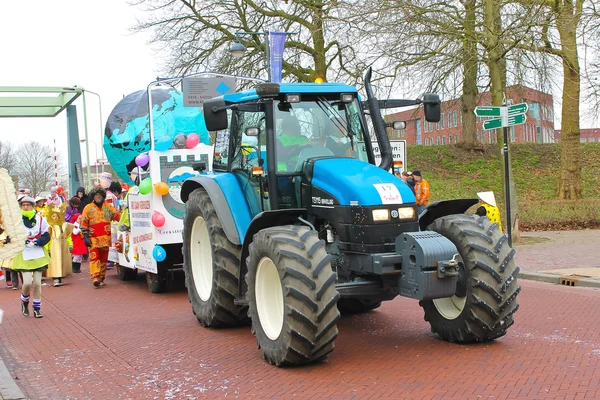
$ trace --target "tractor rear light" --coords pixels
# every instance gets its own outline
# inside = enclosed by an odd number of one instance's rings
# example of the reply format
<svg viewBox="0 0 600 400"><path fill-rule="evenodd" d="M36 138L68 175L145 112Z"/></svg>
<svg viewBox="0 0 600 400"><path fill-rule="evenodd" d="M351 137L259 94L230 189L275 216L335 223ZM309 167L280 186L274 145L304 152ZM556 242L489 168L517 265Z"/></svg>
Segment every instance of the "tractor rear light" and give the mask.
<svg viewBox="0 0 600 400"><path fill-rule="evenodd" d="M376 210L372 210L372 214L374 222L375 221L386 221L390 219L390 214L388 209L374 209Z"/></svg>
<svg viewBox="0 0 600 400"><path fill-rule="evenodd" d="M288 103L299 103L301 100L300 94L287 94L285 97L285 101Z"/></svg>
<svg viewBox="0 0 600 400"><path fill-rule="evenodd" d="M261 167L253 167L252 170L252 176L260 176L264 174L264 169Z"/></svg>
<svg viewBox="0 0 600 400"><path fill-rule="evenodd" d="M415 209L412 207L402 207L398 209L398 218L401 219L414 219L416 214Z"/></svg>

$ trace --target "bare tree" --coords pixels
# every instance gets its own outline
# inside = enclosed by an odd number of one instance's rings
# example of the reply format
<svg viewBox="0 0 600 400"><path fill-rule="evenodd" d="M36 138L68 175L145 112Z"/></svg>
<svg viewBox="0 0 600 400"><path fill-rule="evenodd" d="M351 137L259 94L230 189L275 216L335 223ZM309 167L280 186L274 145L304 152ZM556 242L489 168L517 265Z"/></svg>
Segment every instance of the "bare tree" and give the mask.
<svg viewBox="0 0 600 400"><path fill-rule="evenodd" d="M8 170L9 174L13 174L16 161L15 153L12 148L12 145L8 142L4 142L0 141L0 168L4 168Z"/></svg>
<svg viewBox="0 0 600 400"><path fill-rule="evenodd" d="M237 34L241 32L262 32L266 30L275 31L294 32L285 42L286 54L282 66L283 76L289 81L312 81L316 79L358 81L367 67L378 61L379 54L373 54L370 39L363 37L349 25L344 16L350 2L354 8L360 8L361 2L357 0L342 2L335 0L310 0L282 2L277 0L138 0L132 3L148 11L145 18L139 22L134 31L150 30L153 34L152 43L168 53L165 69L169 74L185 74L193 72L212 71L251 76L265 76L265 40L262 34ZM232 57L228 50L232 42L238 38L249 50L244 57L238 60Z"/></svg>
<svg viewBox="0 0 600 400"><path fill-rule="evenodd" d="M18 147L16 160L15 171L19 178L20 187L31 189L31 194L35 196L52 186L54 174L54 165L53 152L50 146L44 146L36 142L28 142Z"/></svg>

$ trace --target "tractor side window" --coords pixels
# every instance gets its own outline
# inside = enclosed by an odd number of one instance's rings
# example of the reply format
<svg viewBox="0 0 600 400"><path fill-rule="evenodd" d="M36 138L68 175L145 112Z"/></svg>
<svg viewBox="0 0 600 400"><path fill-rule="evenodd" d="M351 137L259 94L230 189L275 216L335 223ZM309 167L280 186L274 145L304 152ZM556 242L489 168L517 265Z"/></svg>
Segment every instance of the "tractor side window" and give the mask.
<svg viewBox="0 0 600 400"><path fill-rule="evenodd" d="M266 149L265 118L263 112L243 112L239 111L234 113L232 121L233 149L232 169L241 169L248 170L259 165L259 156L266 164ZM259 136L248 136L245 131L249 128L259 128Z"/></svg>
<svg viewBox="0 0 600 400"><path fill-rule="evenodd" d="M211 140L214 146L213 166L213 170L222 171L226 171L228 166L229 156L229 147L230 129L228 128L223 130L212 132L210 132ZM228 120L231 121L231 111L227 109L228 115Z"/></svg>

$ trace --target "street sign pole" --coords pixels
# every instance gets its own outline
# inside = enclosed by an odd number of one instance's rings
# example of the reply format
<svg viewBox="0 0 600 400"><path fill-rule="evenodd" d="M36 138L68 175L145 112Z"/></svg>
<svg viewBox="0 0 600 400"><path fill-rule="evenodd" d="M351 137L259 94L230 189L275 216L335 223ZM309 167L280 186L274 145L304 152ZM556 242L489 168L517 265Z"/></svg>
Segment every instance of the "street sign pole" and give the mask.
<svg viewBox="0 0 600 400"><path fill-rule="evenodd" d="M504 163L505 185L505 197L507 228L508 243L512 248L512 227L510 192L509 159L508 136L508 127L504 125L503 130L504 143L503 148Z"/></svg>

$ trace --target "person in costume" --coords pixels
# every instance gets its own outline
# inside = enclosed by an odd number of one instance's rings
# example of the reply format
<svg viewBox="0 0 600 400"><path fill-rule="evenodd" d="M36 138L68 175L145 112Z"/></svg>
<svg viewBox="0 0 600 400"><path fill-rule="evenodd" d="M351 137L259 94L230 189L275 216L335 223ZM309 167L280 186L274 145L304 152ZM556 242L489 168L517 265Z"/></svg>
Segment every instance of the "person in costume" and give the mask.
<svg viewBox="0 0 600 400"><path fill-rule="evenodd" d="M103 188L98 188L91 193L93 201L84 208L82 216L81 228L84 238L85 245L90 249L90 273L93 285L97 288L105 285L104 281L106 272L106 266L109 249L111 245L111 221L119 221L120 213L113 205L106 202L106 192Z"/></svg>
<svg viewBox="0 0 600 400"><path fill-rule="evenodd" d="M493 191L489 191L485 192L480 192L476 194L480 199L480 206L476 209L476 214L482 216L487 216L492 224L497 223L500 231L502 232L502 228L499 208L497 206L495 196Z"/></svg>
<svg viewBox="0 0 600 400"><path fill-rule="evenodd" d="M43 271L46 270L51 260L43 246L50 241L49 226L45 218L34 209L35 200L29 196L25 196L20 200L22 218L27 234L25 249L13 259L12 269L22 273L23 283L21 297L21 309L23 316L29 317L29 305L31 294L31 289L33 286L33 312L35 318L42 318L41 307L41 283Z"/></svg>
<svg viewBox="0 0 600 400"><path fill-rule="evenodd" d="M35 198L35 208L37 212L40 212L45 218L47 211L46 200L48 200L44 197L39 196Z"/></svg>
<svg viewBox="0 0 600 400"><path fill-rule="evenodd" d="M112 205L116 208L118 208L118 199L116 194L112 192L111 184L113 183L112 174L108 172L103 172L100 176L99 181L100 179L100 187L104 189L106 192L105 202Z"/></svg>
<svg viewBox="0 0 600 400"><path fill-rule="evenodd" d="M55 207L60 207L60 206L63 202L63 198L59 196L57 192L58 188L56 186L52 186L50 190L50 194L47 198L47 203L48 207L57 206Z"/></svg>
<svg viewBox="0 0 600 400"><path fill-rule="evenodd" d="M67 240L70 236L73 228L73 225L65 221L65 212L67 207L67 203L63 203L60 207L51 207L48 212L48 222L50 226L49 231L51 239L50 244L50 251L51 260L46 275L54 279L54 287L63 285L62 278L72 275L72 267L71 258L69 250L69 244Z"/></svg>
<svg viewBox="0 0 600 400"><path fill-rule="evenodd" d="M88 249L85 244L83 234L80 227L82 218L80 214L74 214L70 222L73 224L73 230L71 235L72 245L71 251L72 259L72 267L73 273L81 273L81 264L83 261L83 255L88 253Z"/></svg>

